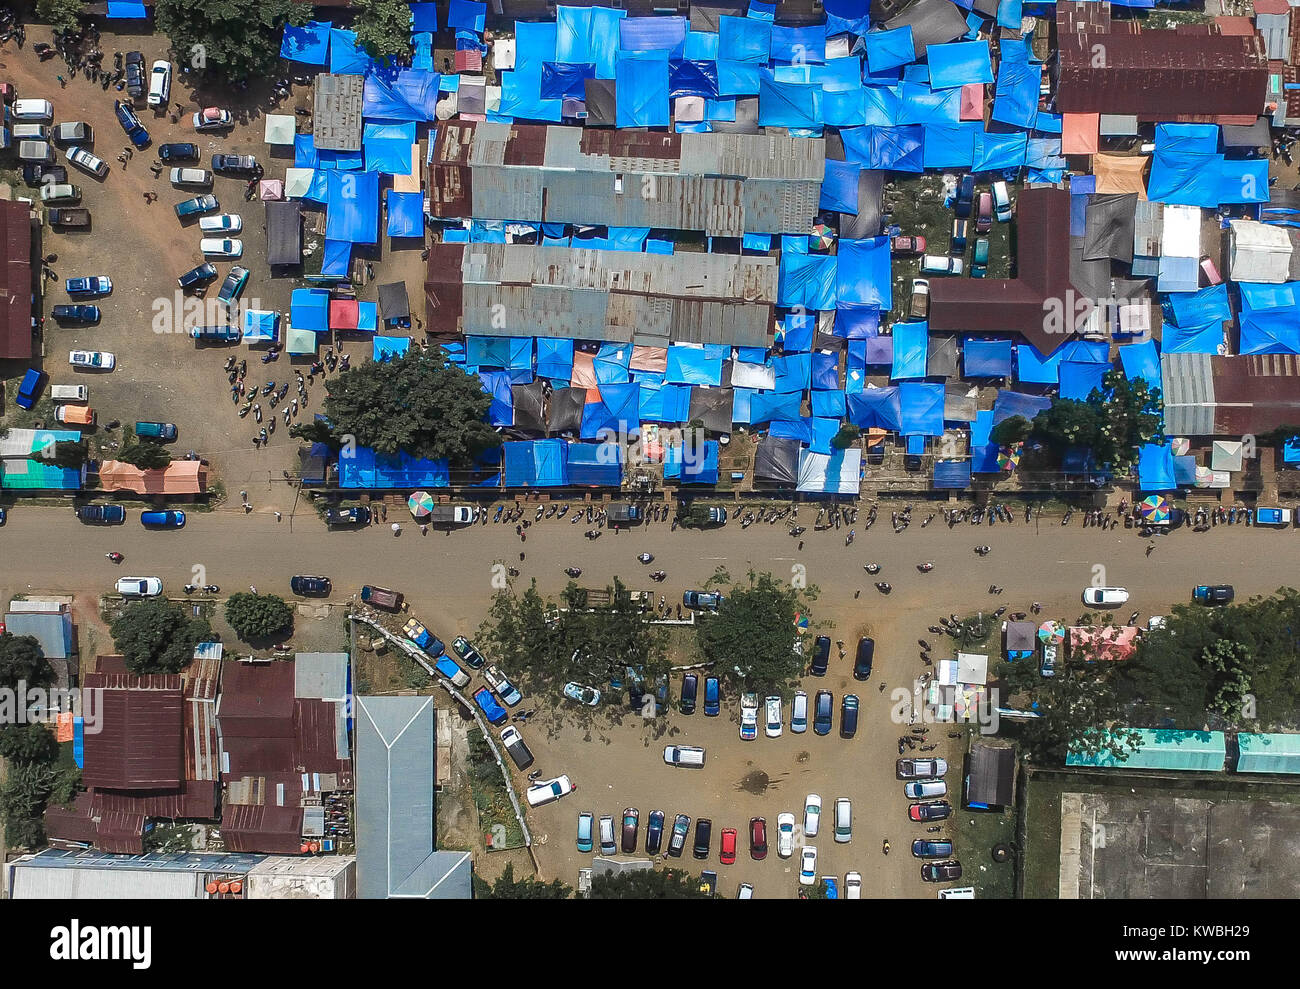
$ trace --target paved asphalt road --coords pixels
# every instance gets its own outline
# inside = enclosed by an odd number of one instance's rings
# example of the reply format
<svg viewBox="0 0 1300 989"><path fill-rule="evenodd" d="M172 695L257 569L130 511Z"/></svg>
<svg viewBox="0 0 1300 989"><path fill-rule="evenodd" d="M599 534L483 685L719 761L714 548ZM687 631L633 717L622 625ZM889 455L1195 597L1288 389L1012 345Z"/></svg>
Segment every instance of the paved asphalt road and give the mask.
<svg viewBox="0 0 1300 989"><path fill-rule="evenodd" d="M403 590L414 612L443 638L475 632L492 594L493 562L508 561L552 595L566 584L565 565L582 566L584 584L602 584L618 574L634 586L651 586L642 571L662 567L670 575L663 588L672 601L724 564L740 580L751 567L785 575L798 565L821 591L813 616L851 651L857 635L872 634L877 640L875 672L869 685L848 679L849 659L833 660L829 677L804 683L805 690L832 689L838 697L853 690L863 699L859 736L851 741L808 735L738 742L735 711L718 719L670 717L666 724L642 725L634 718L580 724L549 706L525 731L544 773L570 772L580 784L578 794L531 814L544 874L573 881L585 858L573 851L572 828L578 810L618 815L624 806L638 806L644 822L652 807L715 820L712 861L684 865L716 868L717 830L735 826L743 837L737 865L723 868L723 895L733 895L736 882L750 881L760 896L792 896L798 860L749 862L742 843L750 816L765 816L773 841L777 813L799 810L805 793L820 792L828 814L836 796L850 796L854 805L854 843L842 846L820 837L821 873L862 872L867 896L931 896L907 850L906 802L892 772L900 726L892 719L890 694L877 691L881 681L896 689L923 671L914 642L939 615L1007 605L1012 612L1042 601L1045 614L1072 621L1085 610L1078 595L1092 580L1129 587L1132 602L1117 611L1121 623L1135 607L1146 618L1188 598L1193 582L1229 582L1243 598L1297 582L1289 543L1300 533L1218 527L1203 535L1184 531L1156 540L1151 556L1133 530L1100 531L1050 522L946 529L941 520L894 535L886 519L845 548L845 531L805 532L802 552L784 525L672 532L666 522L588 542L580 525L551 521L531 526L526 543L501 524L424 536L406 518L398 538L385 526L329 533L309 507L290 522L291 488L250 491L258 512L191 513L183 531L144 531L134 511L125 527L101 528L78 524L70 509L14 508L0 535L0 593L76 592L85 608L121 574L161 576L169 592L176 593L198 565L228 593L249 585L288 596L288 578L296 572L330 575L340 600L368 581ZM663 766L661 748L668 741L707 746L710 764L702 775ZM765 772L772 782L766 793L750 794L739 783L752 772ZM941 754L958 766L960 758L940 728ZM883 598L870 583L883 577L895 585L894 594ZM861 566L872 559L883 566L880 578L868 578ZM880 856L880 838L890 836L896 854ZM120 569L103 558L111 550L126 554ZM642 550L656 554L653 568L634 561ZM982 560L971 549L986 542L994 551ZM1001 598L986 593L991 581L1006 587ZM920 575L914 565L933 560L935 571ZM816 511L804 508L798 520L809 527ZM286 513L277 524L270 509Z"/></svg>

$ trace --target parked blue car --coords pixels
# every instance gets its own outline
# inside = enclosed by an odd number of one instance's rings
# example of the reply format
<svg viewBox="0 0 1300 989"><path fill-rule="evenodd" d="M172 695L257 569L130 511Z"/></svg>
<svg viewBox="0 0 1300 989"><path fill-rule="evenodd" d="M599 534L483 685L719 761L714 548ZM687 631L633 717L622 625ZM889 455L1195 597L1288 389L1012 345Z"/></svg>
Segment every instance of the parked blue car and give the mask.
<svg viewBox="0 0 1300 989"><path fill-rule="evenodd" d="M108 276L83 276L65 279L65 290L70 295L106 295L112 292L112 282Z"/></svg>
<svg viewBox="0 0 1300 989"><path fill-rule="evenodd" d="M114 105L116 117L128 137L137 149L142 149L150 143L150 136L140 120L133 107L119 100Z"/></svg>
<svg viewBox="0 0 1300 989"><path fill-rule="evenodd" d="M473 696L474 700L489 722L493 725L498 725L505 721L508 716L507 711L499 705L488 688L484 687L479 689Z"/></svg>
<svg viewBox="0 0 1300 989"><path fill-rule="evenodd" d="M720 712L720 684L717 677L707 677L705 685L704 714L709 717L717 717Z"/></svg>
<svg viewBox="0 0 1300 989"><path fill-rule="evenodd" d="M45 377L43 373L36 369L28 369L19 386L15 401L18 406L25 410L30 410L35 404L43 388Z"/></svg>
<svg viewBox="0 0 1300 989"><path fill-rule="evenodd" d="M180 528L185 525L186 517L183 511L150 511L142 512L140 518L142 525L148 527L171 528Z"/></svg>

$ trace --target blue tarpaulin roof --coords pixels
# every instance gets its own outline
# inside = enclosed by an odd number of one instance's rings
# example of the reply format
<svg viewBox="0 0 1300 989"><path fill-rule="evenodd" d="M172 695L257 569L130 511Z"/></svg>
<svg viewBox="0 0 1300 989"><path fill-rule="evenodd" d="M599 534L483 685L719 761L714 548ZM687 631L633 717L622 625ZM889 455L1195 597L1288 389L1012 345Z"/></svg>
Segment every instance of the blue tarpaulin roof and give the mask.
<svg viewBox="0 0 1300 989"><path fill-rule="evenodd" d="M1000 42L1002 55L998 71L991 120L1023 128L1033 127L1038 113L1042 70L1040 65L1033 64L1022 58L1007 58L1008 46L1015 43L1004 40Z"/></svg>
<svg viewBox="0 0 1300 989"><path fill-rule="evenodd" d="M801 65L825 62L825 31L821 24L791 27L774 24L771 28L770 58L774 62L794 63Z"/></svg>
<svg viewBox="0 0 1300 989"><path fill-rule="evenodd" d="M402 69L370 73L366 76L363 91L363 115L365 119L410 122L430 121L434 119L440 86L440 76L430 70Z"/></svg>
<svg viewBox="0 0 1300 989"><path fill-rule="evenodd" d="M820 85L778 82L770 70L761 69L759 73L759 126L766 127L815 128L823 123L821 106L822 92Z"/></svg>
<svg viewBox="0 0 1300 989"><path fill-rule="evenodd" d="M615 344L607 343L602 345L593 360L593 369L598 385L627 383L629 379L629 367L632 350L632 343Z"/></svg>
<svg viewBox="0 0 1300 989"><path fill-rule="evenodd" d="M299 288L291 292L290 322L294 328L321 332L328 331L329 290L316 288Z"/></svg>
<svg viewBox="0 0 1300 989"><path fill-rule="evenodd" d="M1224 334L1221 326L1213 323L1197 327L1182 328L1174 324L1163 323L1161 339L1164 353L1169 354L1181 353L1216 354L1223 341Z"/></svg>
<svg viewBox="0 0 1300 989"><path fill-rule="evenodd" d="M439 28L437 5L431 2L426 3L414 3L410 4L413 22L412 30L419 33L436 32Z"/></svg>
<svg viewBox="0 0 1300 989"><path fill-rule="evenodd" d="M818 390L840 391L842 387L839 379L838 366L838 353L819 351L811 354L811 389Z"/></svg>
<svg viewBox="0 0 1300 989"><path fill-rule="evenodd" d="M364 75L372 66L372 59L356 42L357 35L353 31L338 29L331 29L330 34L329 64L331 74L353 74Z"/></svg>
<svg viewBox="0 0 1300 989"><path fill-rule="evenodd" d="M1240 353L1244 355L1257 354L1300 354L1300 304L1296 301L1300 295L1300 282L1287 282L1280 284L1241 283Z"/></svg>
<svg viewBox="0 0 1300 989"><path fill-rule="evenodd" d="M963 369L966 377L1005 377L1010 375L1012 362L1012 344L1009 339L985 340L966 338L963 343Z"/></svg>
<svg viewBox="0 0 1300 989"><path fill-rule="evenodd" d="M447 26L482 33L484 29L487 4L476 0L449 0Z"/></svg>
<svg viewBox="0 0 1300 989"><path fill-rule="evenodd" d="M832 161L827 160L825 169L819 205L823 209L828 209L856 215L858 211L858 190L861 167L855 163Z"/></svg>
<svg viewBox="0 0 1300 989"><path fill-rule="evenodd" d="M956 124L925 125L923 143L923 164L925 168L970 168L974 158L975 135L983 129L980 121L968 121Z"/></svg>
<svg viewBox="0 0 1300 989"><path fill-rule="evenodd" d="M1000 471L998 461L998 446L989 441L994 417L992 410L977 411L976 419L971 425L970 441L972 454L972 471L978 473L991 473Z"/></svg>
<svg viewBox="0 0 1300 989"><path fill-rule="evenodd" d="M673 345L668 348L665 382L672 384L705 385L717 386L721 384L722 362L721 358L709 359L702 347L687 345Z"/></svg>
<svg viewBox="0 0 1300 989"><path fill-rule="evenodd" d="M776 374L776 391L781 393L800 392L811 387L811 355L807 353L789 354L773 358L772 365Z"/></svg>
<svg viewBox="0 0 1300 989"><path fill-rule="evenodd" d="M364 124L363 141L366 171L393 175L409 175L412 170L412 148L416 139L415 122L399 123L368 123Z"/></svg>
<svg viewBox="0 0 1300 989"><path fill-rule="evenodd" d="M245 311L243 326L243 340L248 343L259 342L268 342L275 343L278 339L279 323L280 319L279 314L273 311L249 309Z"/></svg>
<svg viewBox="0 0 1300 989"><path fill-rule="evenodd" d="M581 433L583 439L598 439L608 431L625 434L639 423L639 384L634 381L622 384L609 384L601 387L601 401L588 403L584 406Z"/></svg>
<svg viewBox="0 0 1300 989"><path fill-rule="evenodd" d="M480 371L478 373L483 391L491 397L488 414L488 420L492 426L512 426L514 422L512 376L509 371ZM377 341L385 338L376 338Z"/></svg>
<svg viewBox="0 0 1300 989"><path fill-rule="evenodd" d="M876 427L892 431L900 431L902 427L902 414L900 393L897 385L888 387L871 387L847 396L847 417L850 422L862 428Z"/></svg>
<svg viewBox="0 0 1300 989"><path fill-rule="evenodd" d="M1056 384L1059 379L1059 365L1063 357L1059 350L1050 357L1045 358L1032 345L1023 344L1016 346L1016 377L1019 382L1039 384Z"/></svg>
<svg viewBox="0 0 1300 989"><path fill-rule="evenodd" d="M923 378L927 375L928 344L928 322L898 322L892 326L893 348L893 359L890 379Z"/></svg>
<svg viewBox="0 0 1300 989"><path fill-rule="evenodd" d="M321 275L346 277L351 258L352 248L352 242L326 239L325 243Z"/></svg>
<svg viewBox="0 0 1300 989"><path fill-rule="evenodd" d="M285 25L280 52L282 58L299 63L322 66L326 64L330 33L332 26L331 22L320 22L310 21L300 27Z"/></svg>
<svg viewBox="0 0 1300 989"><path fill-rule="evenodd" d="M986 84L994 81L989 45L987 41L973 41L944 44L931 44L927 46L927 60L929 65L930 85L933 89L953 88L969 84Z"/></svg>
<svg viewBox="0 0 1300 989"><path fill-rule="evenodd" d="M775 420L790 420L800 418L801 395L797 392L782 393L770 392L759 392L752 395L750 409L751 422L758 424Z"/></svg>
<svg viewBox="0 0 1300 989"><path fill-rule="evenodd" d="M995 425L1010 417L1018 415L1030 421L1040 412L1050 407L1051 399L1045 396L1035 396L1002 389L996 397L993 412L993 424Z"/></svg>
<svg viewBox="0 0 1300 989"><path fill-rule="evenodd" d="M716 62L699 60L675 59L669 61L669 92L672 99L687 96L695 96L710 99L718 96L718 79Z"/></svg>
<svg viewBox="0 0 1300 989"><path fill-rule="evenodd" d="M378 236L379 190L379 172L328 172L326 235L329 239L349 241L356 243L376 243Z"/></svg>
<svg viewBox="0 0 1300 989"><path fill-rule="evenodd" d="M1153 444L1146 444L1140 448L1138 464L1139 489L1146 491L1162 491L1175 489L1176 485L1172 452L1169 446L1160 446Z"/></svg>
<svg viewBox="0 0 1300 989"><path fill-rule="evenodd" d="M1103 385L1103 377L1111 369L1109 365L1094 363L1087 363L1066 360L1060 363L1060 398L1085 401L1094 388L1101 389Z"/></svg>
<svg viewBox="0 0 1300 989"><path fill-rule="evenodd" d="M932 485L935 489L964 489L970 486L971 480L971 460L949 460L947 461L937 461L934 466Z"/></svg>
<svg viewBox="0 0 1300 989"><path fill-rule="evenodd" d="M1143 378L1151 387L1162 388L1162 376L1157 345L1153 339L1140 343L1118 347L1119 356L1124 373L1130 379Z"/></svg>
<svg viewBox="0 0 1300 989"><path fill-rule="evenodd" d="M568 381L572 375L574 342L570 339L538 338L536 371L539 376L553 378Z"/></svg>
<svg viewBox="0 0 1300 989"><path fill-rule="evenodd" d="M400 357L409 351L411 340L407 337L393 337L377 336L372 339L372 359L379 362L385 362L394 357Z"/></svg>
<svg viewBox="0 0 1300 989"><path fill-rule="evenodd" d="M724 15L719 18L719 49L718 58L722 60L766 64L769 60L772 24L751 18Z"/></svg>
<svg viewBox="0 0 1300 989"><path fill-rule="evenodd" d="M387 209L388 213L387 234L390 238L415 237L422 237L424 228L423 211L423 195L418 192L403 193L390 189L387 193Z"/></svg>
<svg viewBox="0 0 1300 989"><path fill-rule="evenodd" d="M923 128L919 125L904 126L868 126L860 128L849 128L841 131L846 158L868 168L919 173L923 170Z"/></svg>
<svg viewBox="0 0 1300 989"><path fill-rule="evenodd" d="M510 487L547 487L562 486L567 483L567 443L560 439L525 441L507 441L503 444L505 486Z"/></svg>
<svg viewBox="0 0 1300 989"><path fill-rule="evenodd" d="M147 17L147 12L144 4L133 0L108 0L107 7L107 19L143 19Z"/></svg>
<svg viewBox="0 0 1300 989"><path fill-rule="evenodd" d="M1175 482L1180 487L1192 487L1196 481L1196 457L1192 455L1173 456Z"/></svg>
<svg viewBox="0 0 1300 989"><path fill-rule="evenodd" d="M624 52L668 51L672 57L681 58L685 55L684 47L688 29L688 18L677 16L626 17L619 24L620 49Z"/></svg>
<svg viewBox="0 0 1300 989"><path fill-rule="evenodd" d="M880 311L878 306L837 305L833 335L852 340L864 339L876 336L878 332Z"/></svg>
<svg viewBox="0 0 1300 989"><path fill-rule="evenodd" d="M585 81L595 78L595 63L578 63L544 62L540 83L540 97L545 100L572 98L580 100L585 99Z"/></svg>
<svg viewBox="0 0 1300 989"><path fill-rule="evenodd" d="M828 310L836 308L836 260L833 256L804 254L783 250L780 259L778 291L778 305L791 308L802 308L806 310Z"/></svg>
<svg viewBox="0 0 1300 989"><path fill-rule="evenodd" d="M616 125L621 128L642 126L665 127L670 123L668 61L660 52L620 52L616 67ZM627 18L621 23L625 24L638 18Z"/></svg>
<svg viewBox="0 0 1300 989"><path fill-rule="evenodd" d="M450 486L448 461L415 458L404 452L396 455L378 454L372 447L356 447L351 456L339 458L339 485L343 488L441 488Z"/></svg>
<svg viewBox="0 0 1300 989"><path fill-rule="evenodd" d="M619 487L622 482L622 448L616 444L608 443L593 444L589 443L570 443L566 449L568 481L571 485L584 486Z"/></svg>
<svg viewBox="0 0 1300 989"><path fill-rule="evenodd" d="M985 132L976 132L972 171L976 172L1016 170L1024 164L1027 145L1027 135L1023 133L1007 134L993 134Z"/></svg>
<svg viewBox="0 0 1300 989"><path fill-rule="evenodd" d="M945 392L943 384L904 381L898 386L901 411L901 427L899 431L904 435L938 436L943 434L943 419Z"/></svg>
<svg viewBox="0 0 1300 989"><path fill-rule="evenodd" d="M666 448L664 462L664 475L666 480L672 480L682 484L715 484L718 479L718 443L713 440L705 440L703 444L696 444L689 448L679 445L673 445Z"/></svg>
<svg viewBox="0 0 1300 989"><path fill-rule="evenodd" d="M916 58L912 29L909 24L897 29L869 33L864 37L867 63L871 72L876 73L914 62Z"/></svg>
<svg viewBox="0 0 1300 989"><path fill-rule="evenodd" d="M836 283L836 304L875 306L884 311L892 309L892 282L890 244L888 236L859 240L840 240L838 248Z"/></svg>

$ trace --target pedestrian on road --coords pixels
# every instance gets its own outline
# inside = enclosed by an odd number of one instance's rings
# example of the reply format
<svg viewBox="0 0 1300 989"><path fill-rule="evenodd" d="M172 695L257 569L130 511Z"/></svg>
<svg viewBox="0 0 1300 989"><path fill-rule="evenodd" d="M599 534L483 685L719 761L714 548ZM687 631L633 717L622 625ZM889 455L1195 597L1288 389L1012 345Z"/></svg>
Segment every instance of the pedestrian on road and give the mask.
<svg viewBox="0 0 1300 989"><path fill-rule="evenodd" d="M62 88L66 88L67 82L62 75L57 75L56 78Z"/></svg>
<svg viewBox="0 0 1300 989"><path fill-rule="evenodd" d="M391 526L392 531L395 536L399 535L401 531L401 525L395 522Z"/></svg>
<svg viewBox="0 0 1300 989"><path fill-rule="evenodd" d="M385 522L387 519L387 509L386 504L381 504L381 510L382 518Z"/></svg>
<svg viewBox="0 0 1300 989"><path fill-rule="evenodd" d="M1154 549L1154 543L1149 543L1146 547L1145 554L1148 558L1151 555Z"/></svg>
<svg viewBox="0 0 1300 989"><path fill-rule="evenodd" d="M277 522L280 522L282 518L281 512L275 510L274 514Z"/></svg>

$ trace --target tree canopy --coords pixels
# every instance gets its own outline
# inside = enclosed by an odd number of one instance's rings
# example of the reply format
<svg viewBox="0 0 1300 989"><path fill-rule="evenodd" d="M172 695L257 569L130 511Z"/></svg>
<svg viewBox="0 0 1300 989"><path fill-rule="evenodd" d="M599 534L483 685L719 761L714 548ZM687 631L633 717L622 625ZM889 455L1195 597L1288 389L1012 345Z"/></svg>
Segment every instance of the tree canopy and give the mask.
<svg viewBox="0 0 1300 989"><path fill-rule="evenodd" d="M558 900L569 899L574 891L558 879L546 883L529 876L516 879L514 875L513 863L507 863L501 875L497 879L490 883L474 874L475 897L479 899L511 899L516 900L529 899Z"/></svg>
<svg viewBox="0 0 1300 989"><path fill-rule="evenodd" d="M416 457L450 460L452 466L467 467L480 452L500 446L502 437L485 421L491 399L482 389L479 379L445 363L445 354L439 349L433 352L413 351L386 362L369 362L349 368L334 379L322 407L330 426L315 423L292 427L291 434L305 439L328 442L340 450L340 457L347 457L356 446L371 447L384 455L405 452Z"/></svg>
<svg viewBox="0 0 1300 989"><path fill-rule="evenodd" d="M58 744L53 734L45 725L38 723L10 724L0 727L0 757L19 762L49 763L54 761L58 754Z"/></svg>
<svg viewBox="0 0 1300 989"><path fill-rule="evenodd" d="M704 658L714 664L713 672L735 686L764 693L778 693L789 687L802 672L805 660L795 650L798 637L795 625L796 613L808 613L807 602L816 596L816 588L798 589L778 581L771 573L757 574L750 571L747 585L736 585L726 592L723 603L716 614L700 616L697 625L697 639ZM723 584L729 579L722 571L710 583Z"/></svg>
<svg viewBox="0 0 1300 989"><path fill-rule="evenodd" d="M276 595L245 592L237 592L227 599L224 610L225 618L240 638L246 641L264 638L292 628L294 617L293 609L285 600Z"/></svg>
<svg viewBox="0 0 1300 989"><path fill-rule="evenodd" d="M482 646L508 669L521 670L532 688L558 691L569 680L599 687L614 673L630 667L646 679L666 675L668 667L663 641L618 579L604 594L610 600L600 602L573 583L564 591L561 609L543 599L532 582L520 595L508 589L499 591L479 632Z"/></svg>
<svg viewBox="0 0 1300 989"><path fill-rule="evenodd" d="M54 31L73 32L79 28L81 19L86 14L86 5L80 0L36 0L35 11L37 19L48 23Z"/></svg>
<svg viewBox="0 0 1300 989"><path fill-rule="evenodd" d="M287 0L209 0L203 4L188 0L155 0L153 9L158 29L170 39L180 68L225 84L232 84L268 78L277 67L283 27L287 24L301 26L310 19L312 6Z"/></svg>
<svg viewBox="0 0 1300 989"><path fill-rule="evenodd" d="M212 632L206 619L190 617L181 607L158 597L130 603L109 626L116 650L125 658L127 669L136 674L177 673L192 661L194 648L199 642L206 641Z"/></svg>
<svg viewBox="0 0 1300 989"><path fill-rule="evenodd" d="M124 446L117 452L116 459L144 470L166 468L170 463L172 458L169 452L158 444L137 441Z"/></svg>
<svg viewBox="0 0 1300 989"><path fill-rule="evenodd" d="M353 27L357 36L357 42L372 58L381 59L387 57L406 57L410 55L410 6L400 0L353 0L352 11L354 16Z"/></svg>
<svg viewBox="0 0 1300 989"><path fill-rule="evenodd" d="M31 635L16 636L8 632L0 636L0 687L13 691L17 689L20 682L29 687L44 687L55 683L55 672L45 657L39 641Z"/></svg>
<svg viewBox="0 0 1300 989"><path fill-rule="evenodd" d="M615 874L607 873L593 874L589 898L618 900L707 899L711 895L700 890L700 878L680 869L664 868L626 871Z"/></svg>
<svg viewBox="0 0 1300 989"><path fill-rule="evenodd" d="M1086 401L1059 398L1033 419L1033 437L1043 442L1060 459L1068 447L1079 446L1091 448L1096 464L1109 464L1116 471L1125 471L1137 461L1137 448L1148 443L1160 433L1162 421L1162 404L1159 389L1150 387L1143 378L1128 379L1120 370L1110 370L1104 375L1102 388L1092 390Z"/></svg>

